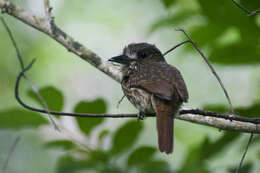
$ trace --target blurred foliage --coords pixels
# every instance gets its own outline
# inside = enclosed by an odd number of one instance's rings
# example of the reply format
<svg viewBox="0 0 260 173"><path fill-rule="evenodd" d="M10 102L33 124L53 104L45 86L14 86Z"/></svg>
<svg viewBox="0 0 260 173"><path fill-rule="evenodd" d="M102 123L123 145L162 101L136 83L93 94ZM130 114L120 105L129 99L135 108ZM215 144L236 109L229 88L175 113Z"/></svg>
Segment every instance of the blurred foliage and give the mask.
<svg viewBox="0 0 260 173"><path fill-rule="evenodd" d="M164 18L160 19L152 25L152 32L161 27L182 27L185 22L189 21L195 25L188 30L192 39L197 42L200 48L207 46L210 50L209 54L208 56L211 62L217 63L223 65L237 65L260 64L260 53L259 49L260 43L260 27L257 23L256 19L257 15L249 17L240 9L233 4L231 0L220 0L208 2L207 0L198 0L199 9L184 9L175 11ZM242 1L244 6L252 9L260 6L260 1L253 1L245 0L247 1ZM222 37L228 37L227 32L231 29L237 33L233 42ZM171 1L167 1L163 3L168 7L170 3L166 3ZM197 22L201 22L203 20L202 24L197 25ZM193 51L195 49L188 49Z"/></svg>
<svg viewBox="0 0 260 173"><path fill-rule="evenodd" d="M61 148L65 150L70 150L76 148L76 144L72 141L68 140L52 140L54 141L46 142L45 147L48 148Z"/></svg>
<svg viewBox="0 0 260 173"><path fill-rule="evenodd" d="M256 101L256 103L250 106L246 107L236 107L234 110L236 114L248 117L255 117L259 116L260 108L260 103L257 103ZM230 112L228 107L226 106L228 105L219 105L213 104L215 105L206 105L205 104L204 109L213 111L221 113L225 113Z"/></svg>
<svg viewBox="0 0 260 173"><path fill-rule="evenodd" d="M55 87L51 86L47 86L38 90L40 94L46 102L49 110L61 111L63 109L64 99L62 92L56 89ZM28 91L28 96L32 98L34 101L38 103L44 108L44 106L42 102L32 89Z"/></svg>
<svg viewBox="0 0 260 173"><path fill-rule="evenodd" d="M17 108L8 108L10 109L0 111L0 128L3 129L8 129L19 130L23 128L36 128L42 125L47 125L48 123L48 121L38 113L21 109Z"/></svg>
<svg viewBox="0 0 260 173"><path fill-rule="evenodd" d="M74 110L75 113L88 113L101 114L105 113L107 109L106 103L102 98L101 100L100 98L93 101L88 102L84 101L79 102L75 107ZM81 131L87 135L89 134L94 127L100 124L104 121L104 118L100 118L84 117L76 117L77 122L79 127Z"/></svg>
<svg viewBox="0 0 260 173"><path fill-rule="evenodd" d="M257 22L257 15L249 17L229 0L217 0L211 1L203 0L191 1L197 5L190 6L191 0L158 0L166 10L168 14L154 22L149 29L153 32L166 27L180 27L184 26L195 42L204 50L206 49L210 61L221 66L238 66L245 67L249 65L260 65L260 59L259 43L260 39L260 26ZM76 123L80 130L82 136L88 141L95 139L95 144L90 147L85 147L81 145L76 141L65 139L53 140L46 142L44 146L46 150L59 149L63 151L56 165L56 173L63 173L85 172L114 173L129 172L154 173L160 172L164 173L173 172L172 168L175 167L175 162L171 161L167 161L163 158L157 157L159 154L158 149L152 146L142 145L138 145L139 137L144 129L144 123L136 120L127 121L123 124L113 131L104 127L105 123L105 118L90 118L76 117ZM209 162L221 155L221 161L225 155L226 151L234 149L236 145L242 146L238 141L241 134L233 132L222 132L217 139L213 139L206 135L201 142L190 148L185 148L186 153L182 154L182 160L180 166L176 166L175 172L182 173L196 172L203 173L218 172L211 169ZM37 128L41 126L51 124L41 114L21 109L15 107L7 109L0 110L0 129L19 130L31 128ZM49 109L59 111L63 111L65 102L63 94L60 90L52 86L48 86L40 89L39 91L47 103ZM80 113L85 113L102 114L107 112L108 108L107 102L102 98L97 98L93 100L86 100L78 102L74 107L73 112ZM34 53L44 55L49 49L37 50L43 43L37 41L39 35L24 34L18 26L19 33L16 36L22 39L23 44L20 44L25 55L30 55ZM246 107L236 107L235 112L244 116L253 117L260 115L260 102L255 102ZM259 163L260 151L254 153L259 160L249 160L242 167L241 172L247 173L252 172L254 167ZM222 113L229 112L228 107L222 104L207 104L202 108ZM260 8L260 0L244 0L239 3L250 10ZM0 78L6 78L6 64L15 64L13 59L4 59L0 66ZM80 18L85 8L78 2L74 2L73 6L77 7L83 10L75 10L67 17L76 18ZM237 156L231 166L223 168L228 173L234 172L240 159ZM33 101L43 106L41 102L31 89L27 94ZM12 50L4 45L0 46L1 54L7 55ZM256 136L251 145L253 147L259 145L260 137ZM185 53L196 52L191 46L185 46ZM64 15L71 10L71 5L63 6L67 9L62 10ZM9 70L8 77L15 77L15 71ZM1 34L1 38L5 43L8 38L5 34ZM241 146L239 153L242 155L243 150ZM107 145L107 138L111 140ZM179 157L174 152L173 156Z"/></svg>

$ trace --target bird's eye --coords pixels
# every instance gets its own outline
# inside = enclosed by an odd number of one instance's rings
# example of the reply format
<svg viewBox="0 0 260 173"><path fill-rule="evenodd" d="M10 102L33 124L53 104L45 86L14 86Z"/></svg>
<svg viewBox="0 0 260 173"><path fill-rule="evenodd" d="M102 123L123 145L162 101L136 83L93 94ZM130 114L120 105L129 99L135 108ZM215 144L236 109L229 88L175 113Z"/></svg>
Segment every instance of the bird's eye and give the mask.
<svg viewBox="0 0 260 173"><path fill-rule="evenodd" d="M141 58L145 58L146 57L146 53L144 51L140 51L138 54L138 57Z"/></svg>

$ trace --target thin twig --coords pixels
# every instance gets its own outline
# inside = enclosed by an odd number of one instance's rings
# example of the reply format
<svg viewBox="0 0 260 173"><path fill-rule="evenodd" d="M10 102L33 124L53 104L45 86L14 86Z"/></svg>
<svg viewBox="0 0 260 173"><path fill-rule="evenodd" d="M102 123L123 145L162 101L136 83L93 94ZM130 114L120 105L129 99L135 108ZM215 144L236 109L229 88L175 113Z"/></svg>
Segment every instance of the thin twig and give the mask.
<svg viewBox="0 0 260 173"><path fill-rule="evenodd" d="M0 19L8 34L15 49L15 51L17 55L19 62L21 66L21 69L24 69L24 64L22 58L22 57L19 50L14 38L11 31L3 18L4 17L0 17Z"/></svg>
<svg viewBox="0 0 260 173"><path fill-rule="evenodd" d="M243 163L245 157L247 153L249 146L251 143L254 135L253 134L252 132L250 136L250 137L245 150L243 154L240 162L239 165L236 170L236 173L239 173L239 169L240 170Z"/></svg>
<svg viewBox="0 0 260 173"><path fill-rule="evenodd" d="M260 118L249 118L237 115L221 114L215 112L204 110L195 109L191 109L189 110L181 110L179 113L180 115L187 114L201 115L204 116L220 118L228 120L233 120L238 121L242 123L243 122L255 124L255 125L260 124ZM129 118L138 117L138 115L136 114L98 114L78 113L72 113L64 112L48 111L52 114L55 115L59 115L77 117L91 117L95 118L99 117L122 118ZM20 81L25 72L30 69L34 61L32 63L21 72L20 73L17 78L15 86L15 97L19 104L21 104L24 108L29 109L29 110L43 113L47 113L47 111L43 109L40 109L32 107L28 105L22 101L19 95L19 89ZM146 117L155 117L155 114L147 114ZM257 127L255 130L258 131Z"/></svg>
<svg viewBox="0 0 260 173"><path fill-rule="evenodd" d="M44 8L45 16L50 23L53 18L51 13L52 9L50 6L50 4L49 0L43 0L44 4Z"/></svg>
<svg viewBox="0 0 260 173"><path fill-rule="evenodd" d="M214 76L215 76L222 88L228 101L230 109L232 114L235 114L230 98L227 91L226 90L220 78L209 61L207 58L200 49L197 45L186 32L184 29L177 29L175 30L180 31L184 33L185 35L190 41L202 57L205 61L211 70Z"/></svg>
<svg viewBox="0 0 260 173"><path fill-rule="evenodd" d="M48 113L48 116L55 129L58 131L60 131L60 130L54 120L50 115L49 111L48 110L48 106L46 102L41 95L37 87L30 79L25 76L27 75L23 75L24 79L26 79L30 84L32 88L36 95L42 103L44 108L45 108ZM9 36L14 47L22 70L24 70L24 64L23 59L18 47L11 31L4 19L5 18L0 17L0 19Z"/></svg>
<svg viewBox="0 0 260 173"><path fill-rule="evenodd" d="M260 9L258 9L254 11L251 12L247 9L238 3L234 0L231 1L239 8L243 11L249 15L247 16L251 16L257 14L259 11L260 13Z"/></svg>
<svg viewBox="0 0 260 173"><path fill-rule="evenodd" d="M176 45L167 51L163 54L165 56L172 51L182 45L186 43L191 42L191 40L187 40L185 41L184 41Z"/></svg>
<svg viewBox="0 0 260 173"><path fill-rule="evenodd" d="M20 136L17 136L8 153L7 159L6 160L3 166L1 173L5 173L6 170L12 154L14 151L20 139Z"/></svg>
<svg viewBox="0 0 260 173"><path fill-rule="evenodd" d="M120 100L119 99L118 103L116 107L119 108L119 106L125 97L127 95L124 94Z"/></svg>

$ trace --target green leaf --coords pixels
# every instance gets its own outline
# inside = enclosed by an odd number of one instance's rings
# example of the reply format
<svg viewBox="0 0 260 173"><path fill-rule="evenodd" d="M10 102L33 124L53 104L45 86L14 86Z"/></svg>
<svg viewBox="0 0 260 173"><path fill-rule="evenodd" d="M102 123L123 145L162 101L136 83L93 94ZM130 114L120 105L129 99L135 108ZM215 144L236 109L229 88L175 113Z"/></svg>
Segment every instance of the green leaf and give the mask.
<svg viewBox="0 0 260 173"><path fill-rule="evenodd" d="M134 144L138 138L143 128L143 123L135 120L133 121L129 121L117 129L113 138L113 144L111 148L111 153L114 154L119 154L131 148Z"/></svg>
<svg viewBox="0 0 260 173"><path fill-rule="evenodd" d="M217 140L213 142L210 141L208 137L205 138L202 142L202 143L190 149L184 162L182 166L178 171L178 173L194 172L207 173L211 172L206 165L205 162L206 161L214 157L214 156L230 146L229 144L231 143L240 136L240 134L235 132L224 132L223 136L221 137Z"/></svg>
<svg viewBox="0 0 260 173"><path fill-rule="evenodd" d="M64 102L64 98L62 92L56 88L52 86L46 86L48 87L44 87L40 89L39 90L39 91L41 95L47 104L49 110L51 110L62 111ZM32 99L38 103L43 107L44 107L43 103L41 101L38 97L33 90L29 90L28 92L28 96L32 98Z"/></svg>
<svg viewBox="0 0 260 173"><path fill-rule="evenodd" d="M225 47L216 48L211 52L209 56L209 60L212 62L217 63L224 65L250 65L260 64L260 53L259 49L257 45L245 44L243 42L239 42L231 45L223 46Z"/></svg>
<svg viewBox="0 0 260 173"><path fill-rule="evenodd" d="M219 153L225 149L225 148L229 147L229 144L235 140L240 137L240 134L236 132L233 132L225 131L223 135L218 140L214 142L210 142L208 138L205 139L204 142L201 147L202 149L200 155L200 160L203 161L210 158L215 156L215 154Z"/></svg>
<svg viewBox="0 0 260 173"><path fill-rule="evenodd" d="M201 146L203 145L199 145L192 148L190 148L186 157L184 161L183 160L183 165L181 166L177 172L180 173L194 172L205 173L210 173L210 172L205 165L201 159L200 161L200 156L199 158L202 149Z"/></svg>
<svg viewBox="0 0 260 173"><path fill-rule="evenodd" d="M7 128L17 130L24 128L36 128L42 125L45 125L50 123L40 114L35 112L29 111L24 110L16 108L13 108L11 109L0 111L0 128Z"/></svg>
<svg viewBox="0 0 260 173"><path fill-rule="evenodd" d="M170 7L174 4L176 0L161 0L161 3L166 7L164 8L169 8Z"/></svg>
<svg viewBox="0 0 260 173"><path fill-rule="evenodd" d="M243 164L239 171L239 173L251 173L252 172L253 164L251 163L245 163L247 164ZM236 165L232 168L230 168L228 172L231 173L236 173L236 170L238 165Z"/></svg>
<svg viewBox="0 0 260 173"><path fill-rule="evenodd" d="M138 148L133 151L130 155L128 159L127 163L129 167L133 166L137 166L142 165L146 163L151 160L153 156L157 150L156 148L148 146L142 146Z"/></svg>
<svg viewBox="0 0 260 173"><path fill-rule="evenodd" d="M210 46L215 46L216 40L225 32L226 28L222 26L220 26L214 23L208 23L205 25L201 25L197 27L193 27L193 28L190 35L191 35L191 37L198 45L201 49L203 46L207 46L212 45ZM192 45L192 50L195 51L196 51L194 47Z"/></svg>
<svg viewBox="0 0 260 173"><path fill-rule="evenodd" d="M107 136L109 134L109 130L106 129L102 130L99 134L99 138L98 136L99 141L103 140L103 138Z"/></svg>
<svg viewBox="0 0 260 173"><path fill-rule="evenodd" d="M191 10L185 10L178 13L175 13L172 15L161 18L154 23L152 25L150 31L152 32L162 27L175 27L182 24L184 22L194 16L198 14L198 12Z"/></svg>
<svg viewBox="0 0 260 173"><path fill-rule="evenodd" d="M74 112L77 113L86 113L101 114L106 113L107 109L107 107L106 103L103 99L99 98L97 99L89 102L85 101L82 101L77 104L74 109ZM84 134L89 135L92 129L103 122L104 120L104 118L86 117L76 117L76 119L80 129Z"/></svg>
<svg viewBox="0 0 260 173"><path fill-rule="evenodd" d="M148 162L142 167L141 168L139 172L146 173L171 173L173 172L170 168L168 163L166 161L158 160L153 160Z"/></svg>
<svg viewBox="0 0 260 173"><path fill-rule="evenodd" d="M52 141L45 143L45 147L48 148L61 148L65 150L70 150L76 147L76 146L72 141L68 140L56 140Z"/></svg>
<svg viewBox="0 0 260 173"><path fill-rule="evenodd" d="M91 168L93 165L88 164L88 161L84 159L85 160L78 160L69 155L65 155L65 156L60 157L57 164L57 168L56 172L59 173L73 173L83 169Z"/></svg>

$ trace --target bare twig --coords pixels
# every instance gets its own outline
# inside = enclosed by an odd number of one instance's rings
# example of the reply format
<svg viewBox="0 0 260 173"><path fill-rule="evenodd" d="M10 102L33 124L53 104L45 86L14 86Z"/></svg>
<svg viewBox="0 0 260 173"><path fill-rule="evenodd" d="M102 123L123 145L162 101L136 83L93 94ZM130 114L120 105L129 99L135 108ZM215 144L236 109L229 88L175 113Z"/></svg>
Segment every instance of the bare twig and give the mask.
<svg viewBox="0 0 260 173"><path fill-rule="evenodd" d="M260 9L254 10L256 11L251 11L251 12L247 9L238 3L234 0L231 1L239 8L243 11L249 15L247 16L251 16L256 14L260 12Z"/></svg>
<svg viewBox="0 0 260 173"><path fill-rule="evenodd" d="M120 100L119 99L118 103L116 107L119 108L119 106L125 97L127 95L124 94Z"/></svg>
<svg viewBox="0 0 260 173"><path fill-rule="evenodd" d="M60 130L54 120L50 115L49 111L48 110L48 106L46 102L41 95L37 87L30 79L25 76L27 75L23 75L24 79L26 79L30 84L32 88L36 95L42 103L43 105L43 106L48 113L47 113L50 120L56 130L60 131ZM8 34L15 49L16 54L20 64L22 70L24 70L24 64L21 53L20 52L15 40L11 31L4 19L1 16L0 19Z"/></svg>
<svg viewBox="0 0 260 173"><path fill-rule="evenodd" d="M19 50L14 38L11 32L11 31L3 18L4 17L0 17L0 19L8 34L10 39L11 39L11 41L15 49L16 54L17 54L18 59L21 66L21 69L24 69L24 64L22 58L22 57Z"/></svg>
<svg viewBox="0 0 260 173"><path fill-rule="evenodd" d="M253 133L251 133L250 137L245 150L243 154L240 162L239 165L236 170L236 173L239 173L239 169L240 170L243 163L244 159L246 155L250 144L251 144L253 137Z"/></svg>
<svg viewBox="0 0 260 173"><path fill-rule="evenodd" d="M245 132L254 133L260 133L260 118L248 118L236 115L220 114L215 112L203 110L196 109L192 109L190 110L181 110L179 113L181 114L176 116L176 118L188 121L206 125L211 126L225 130L229 130ZM129 118L138 117L138 115L136 114L99 114L77 113L71 113L63 112L49 111L51 114L56 115L68 116L79 117L91 117L95 118L99 117L114 118ZM18 75L17 80L15 86L15 96L18 102L25 108L34 111L43 113L47 113L47 111L43 109L40 109L32 107L24 103L21 99L19 95L19 87L20 81L22 77L27 70L29 70L32 65L33 62L27 67ZM155 117L155 114L147 114L146 117Z"/></svg>
<svg viewBox="0 0 260 173"><path fill-rule="evenodd" d="M184 29L177 29L175 30L180 31L184 33L185 35L190 41L199 53L203 58L209 67L213 74L215 76L222 88L228 101L230 109L232 114L235 114L234 111L230 98L227 91L226 90L220 78L209 61L207 58L200 49L197 45L186 32Z"/></svg>
<svg viewBox="0 0 260 173"><path fill-rule="evenodd" d="M44 5L45 17L50 21L52 20L52 16L51 13L52 7L51 9L49 0L44 0Z"/></svg>
<svg viewBox="0 0 260 173"><path fill-rule="evenodd" d="M165 56L172 51L182 45L189 42L191 43L191 40L187 40L185 41L184 41L176 45L167 51L163 54Z"/></svg>
<svg viewBox="0 0 260 173"><path fill-rule="evenodd" d="M20 139L20 136L17 136L8 153L8 155L6 160L3 166L1 173L5 173L6 170L10 159L12 154L14 151Z"/></svg>
<svg viewBox="0 0 260 173"><path fill-rule="evenodd" d="M92 65L112 78L119 82L121 81L121 77L122 77L120 70L120 69L115 68L115 66L111 63L102 60L102 58L81 44L73 38L67 34L56 25L55 26L54 21L50 26L49 20L46 18L42 18L31 13L17 6L13 3L4 1L5 0L0 0L0 10L1 8L3 13L4 12L14 17L28 25L29 25L40 31L44 33L58 42L62 45L69 51L75 54Z"/></svg>

